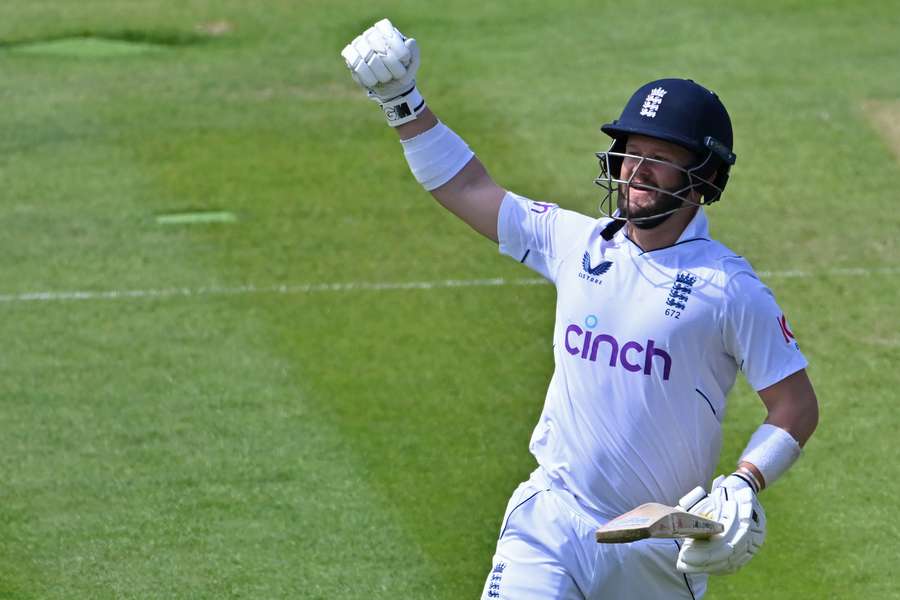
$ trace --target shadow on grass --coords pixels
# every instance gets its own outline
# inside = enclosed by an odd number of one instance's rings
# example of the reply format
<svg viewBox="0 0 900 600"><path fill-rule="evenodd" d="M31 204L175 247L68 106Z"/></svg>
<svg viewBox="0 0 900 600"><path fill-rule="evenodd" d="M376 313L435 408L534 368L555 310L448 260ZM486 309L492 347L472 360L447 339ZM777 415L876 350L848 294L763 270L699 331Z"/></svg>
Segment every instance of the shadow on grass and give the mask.
<svg viewBox="0 0 900 600"><path fill-rule="evenodd" d="M217 36L207 32L170 30L141 30L133 29L111 30L75 29L57 34L10 40L0 40L0 51L23 49L39 45L70 40L88 40L114 42L174 48L196 46L207 44L217 40Z"/></svg>

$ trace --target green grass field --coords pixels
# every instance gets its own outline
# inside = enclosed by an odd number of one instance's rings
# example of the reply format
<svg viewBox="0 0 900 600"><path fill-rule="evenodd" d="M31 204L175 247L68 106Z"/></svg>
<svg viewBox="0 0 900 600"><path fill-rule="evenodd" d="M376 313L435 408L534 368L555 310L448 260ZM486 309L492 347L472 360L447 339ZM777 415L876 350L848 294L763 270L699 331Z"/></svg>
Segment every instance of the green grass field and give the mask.
<svg viewBox="0 0 900 600"><path fill-rule="evenodd" d="M735 121L737 162L725 201L709 209L714 235L749 258L777 294L807 355L821 404L821 425L794 470L763 496L770 532L762 554L735 576L712 579L708 599L900 598L897 391L900 387L900 277L897 139L868 114L873 106L900 121L900 6L884 0L633 3L453 2L447 4L212 0L134 2L126 0L38 0L0 4L0 160L3 235L0 245L0 441L0 597L27 599L136 598L476 598L482 589L507 497L534 465L526 447L552 370L553 291L549 285L382 288L377 284L534 277L437 206L409 175L395 136L351 81L338 52L362 29L385 15L421 42L420 87L433 109L472 145L499 183L520 193L592 214L598 201L594 153L609 143L599 130L642 82L665 76L689 76L719 92ZM765 412L743 380L731 395L721 469L727 470ZM159 225L157 216L192 211L228 211L236 222ZM106 44L64 41L74 35L110 39Z"/></svg>

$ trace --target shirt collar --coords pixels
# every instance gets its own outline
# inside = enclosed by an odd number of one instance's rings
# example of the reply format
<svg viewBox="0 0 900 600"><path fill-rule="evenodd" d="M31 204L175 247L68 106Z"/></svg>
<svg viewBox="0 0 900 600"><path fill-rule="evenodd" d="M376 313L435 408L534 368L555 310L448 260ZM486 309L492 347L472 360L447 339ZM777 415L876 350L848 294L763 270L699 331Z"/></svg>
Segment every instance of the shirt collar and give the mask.
<svg viewBox="0 0 900 600"><path fill-rule="evenodd" d="M676 242L676 244L687 240L700 238L709 239L709 233L708 220L705 214L703 206L700 206L695 215L685 228Z"/></svg>
<svg viewBox="0 0 900 600"><path fill-rule="evenodd" d="M698 239L709 239L709 226L707 217L702 206L701 206L682 232L674 244L654 251L661 251L676 246L680 243ZM623 227L620 231L618 231L611 242L607 242L601 239L601 257L607 248L613 246L617 246L624 243L635 251L640 254L646 253L627 237L627 227Z"/></svg>

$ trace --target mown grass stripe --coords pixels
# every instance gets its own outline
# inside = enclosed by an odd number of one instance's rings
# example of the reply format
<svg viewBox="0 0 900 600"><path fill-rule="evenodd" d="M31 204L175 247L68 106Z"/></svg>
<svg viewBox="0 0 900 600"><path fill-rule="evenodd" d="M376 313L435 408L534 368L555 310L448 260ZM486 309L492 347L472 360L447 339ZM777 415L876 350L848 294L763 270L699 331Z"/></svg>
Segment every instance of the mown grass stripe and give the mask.
<svg viewBox="0 0 900 600"><path fill-rule="evenodd" d="M59 301L102 300L207 296L218 295L222 296L272 293L277 294L298 294L328 292L423 290L472 287L494 287L540 285L548 283L544 278L523 278L517 279L491 278L466 280L454 279L430 281L394 282L350 282L270 285L260 286L251 284L239 286L217 286L127 290L83 291L49 291L0 294L0 303ZM762 278L851 277L864 277L900 274L900 267L876 267L872 268L846 268L821 271L787 270L757 272Z"/></svg>
<svg viewBox="0 0 900 600"><path fill-rule="evenodd" d="M155 219L157 224L168 225L210 223L229 223L236 222L237 218L235 214L227 211L210 211L208 212L196 212L178 213L159 215Z"/></svg>

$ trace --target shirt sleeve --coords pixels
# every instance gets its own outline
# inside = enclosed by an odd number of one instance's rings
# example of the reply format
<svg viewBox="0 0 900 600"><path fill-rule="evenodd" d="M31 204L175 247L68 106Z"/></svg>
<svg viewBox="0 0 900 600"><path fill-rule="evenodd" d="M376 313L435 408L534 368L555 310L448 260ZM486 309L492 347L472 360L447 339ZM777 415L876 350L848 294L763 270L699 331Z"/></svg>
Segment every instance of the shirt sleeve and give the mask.
<svg viewBox="0 0 900 600"><path fill-rule="evenodd" d="M800 351L799 346L783 312L776 302L774 295L759 279L745 261L740 261L747 267L732 274L727 280L725 286L725 306L723 324L723 334L726 351L732 356L754 390L759 391L776 383L807 366L807 360Z"/></svg>
<svg viewBox="0 0 900 600"><path fill-rule="evenodd" d="M584 236L594 223L594 219L576 212L562 209L556 204L534 201L508 192L502 202L498 218L499 251L517 260L551 281L555 282L559 263Z"/></svg>

